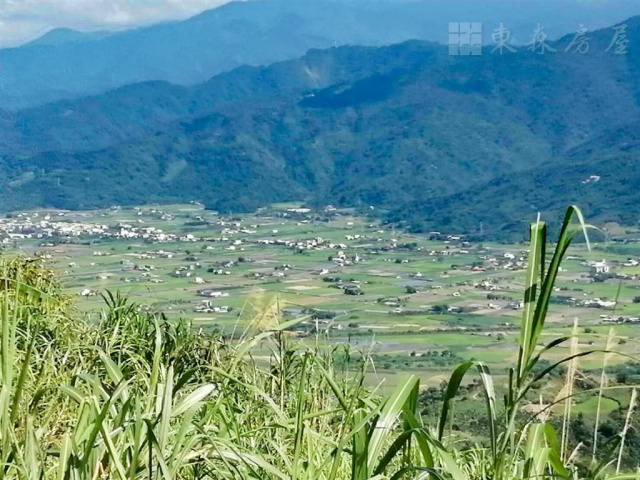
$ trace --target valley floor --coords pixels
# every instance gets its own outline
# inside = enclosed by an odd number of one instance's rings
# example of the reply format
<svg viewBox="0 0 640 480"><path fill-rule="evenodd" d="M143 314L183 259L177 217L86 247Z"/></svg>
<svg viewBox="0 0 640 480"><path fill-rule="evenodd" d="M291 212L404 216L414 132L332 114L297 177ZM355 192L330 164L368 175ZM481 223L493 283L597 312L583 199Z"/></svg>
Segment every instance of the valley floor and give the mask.
<svg viewBox="0 0 640 480"><path fill-rule="evenodd" d="M385 390L394 387L399 372L415 371L427 385L439 385L454 363L473 359L485 362L499 375L517 359L517 344L527 244L479 244L467 242L463 233L445 231L415 236L332 207L314 211L295 205L275 205L251 215L222 215L195 204L165 206L147 206L79 212L37 211L12 214L0 222L6 250L42 255L47 265L58 273L69 295L75 297L79 309L93 316L104 304L101 295L108 291L125 293L143 309L162 312L169 318L189 318L195 327L238 336L260 310L276 299L285 319L304 317L294 333L303 342L346 343L373 356L377 366L369 381ZM584 345L600 345L612 326L624 351L627 339L640 337L640 253L637 231L610 227L614 240L606 244L593 237L591 251L577 243L570 251L558 281L545 335L549 338L569 333L577 317ZM595 355L582 367L595 369L602 361Z"/></svg>

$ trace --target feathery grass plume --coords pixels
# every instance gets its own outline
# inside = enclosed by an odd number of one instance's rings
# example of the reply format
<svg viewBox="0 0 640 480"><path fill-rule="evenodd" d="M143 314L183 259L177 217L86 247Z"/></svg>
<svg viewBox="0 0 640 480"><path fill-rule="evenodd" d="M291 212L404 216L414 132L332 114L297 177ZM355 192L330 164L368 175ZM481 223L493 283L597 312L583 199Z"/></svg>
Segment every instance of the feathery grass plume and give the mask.
<svg viewBox="0 0 640 480"><path fill-rule="evenodd" d="M562 420L561 453L561 458L568 460L567 452L568 452L569 433L571 417L571 412L573 400L575 378L578 364L579 339L578 332L578 319L574 317L574 321L570 343L570 351L571 359L568 363L568 366L565 378L565 382L559 394L559 398L564 398L564 410Z"/></svg>
<svg viewBox="0 0 640 480"><path fill-rule="evenodd" d="M637 396L637 390L634 388L632 391L629 405L623 429L620 436L621 437L616 467L616 475L620 472L621 467L626 436L630 427L631 420L631 416L636 406Z"/></svg>
<svg viewBox="0 0 640 480"><path fill-rule="evenodd" d="M611 355L610 352L615 335L614 329L610 327L605 344L605 351L603 354L603 359L600 378L595 422L594 423L594 430L592 454L592 464L595 464L598 442L598 431L600 423L601 410L601 406L604 390L607 384L606 368Z"/></svg>

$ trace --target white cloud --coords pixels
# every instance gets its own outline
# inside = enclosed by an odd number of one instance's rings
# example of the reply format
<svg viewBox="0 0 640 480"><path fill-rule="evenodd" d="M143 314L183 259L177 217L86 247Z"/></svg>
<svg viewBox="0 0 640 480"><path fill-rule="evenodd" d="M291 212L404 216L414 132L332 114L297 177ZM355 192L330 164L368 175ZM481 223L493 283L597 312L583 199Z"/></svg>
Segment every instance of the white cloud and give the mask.
<svg viewBox="0 0 640 480"><path fill-rule="evenodd" d="M162 21L184 19L227 2L231 0L0 0L0 47L15 46L35 38L54 28L64 27L84 31L107 29L117 29L150 24Z"/></svg>

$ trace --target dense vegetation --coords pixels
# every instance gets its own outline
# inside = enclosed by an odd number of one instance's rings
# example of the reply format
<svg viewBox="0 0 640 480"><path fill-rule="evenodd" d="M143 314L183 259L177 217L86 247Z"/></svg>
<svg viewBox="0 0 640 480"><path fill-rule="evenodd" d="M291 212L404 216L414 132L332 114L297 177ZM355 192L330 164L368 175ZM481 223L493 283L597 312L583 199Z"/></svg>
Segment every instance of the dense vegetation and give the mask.
<svg viewBox="0 0 640 480"><path fill-rule="evenodd" d="M125 204L201 200L209 207L225 211L250 211L269 203L293 200L367 208L414 228L497 237L513 234L522 240L527 223L536 211L559 217L564 204L584 201L585 213L600 222L615 221L634 225L639 218L637 178L640 50L631 48L626 56L605 53L611 30L590 33L590 52L584 55L563 52L571 36L554 43L558 53L540 56L523 49L508 57L487 53L475 58L449 56L445 47L417 41L386 47L345 47L311 51L302 58L259 68L242 67L190 88L159 82L139 83L100 95L0 115L0 206L5 211L32 207L89 208ZM630 44L640 42L640 18L627 21Z"/></svg>
<svg viewBox="0 0 640 480"><path fill-rule="evenodd" d="M567 436L577 359L594 352L578 349L577 335L556 339L543 348L539 346L555 278L571 239L585 228L579 210L568 210L555 250L548 261L545 223L538 222L531 227L531 242L517 365L510 368L502 407L486 364L470 361L457 366L437 399L441 406L436 424L424 423L419 406L419 382L414 375L402 381L391 396L380 397L365 387L363 374L370 360L355 352L294 345L287 332L300 320L281 322L277 301L259 310L239 340L233 341L192 331L185 322L169 323L161 316L145 313L118 295L106 295L107 307L96 324L74 320L72 305L61 293L54 277L31 259L1 259L0 339L0 477L24 479L203 479L210 478L337 479L434 478L438 479L515 478L638 478L620 473L637 390L625 384L633 396L610 459L578 463L583 454L578 446L574 450ZM454 396L466 387L464 376L476 370L485 402L485 437L481 445L459 446L454 430ZM557 402L564 407L559 436L545 412L523 418L521 407L533 388L562 365L566 368L567 380ZM571 356L544 364L544 358L567 341L571 346ZM255 348L270 346L270 355L253 359ZM594 394L600 400L606 388L604 381Z"/></svg>

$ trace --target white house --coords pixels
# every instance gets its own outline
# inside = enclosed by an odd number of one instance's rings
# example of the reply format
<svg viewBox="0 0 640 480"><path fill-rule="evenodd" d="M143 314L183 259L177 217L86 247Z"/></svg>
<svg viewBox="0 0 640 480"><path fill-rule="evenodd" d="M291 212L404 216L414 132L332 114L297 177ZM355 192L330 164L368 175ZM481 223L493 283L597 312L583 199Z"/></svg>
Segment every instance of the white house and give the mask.
<svg viewBox="0 0 640 480"><path fill-rule="evenodd" d="M608 263L604 259L600 262L592 262L591 265L592 273L599 274L605 274L610 272L610 267Z"/></svg>

